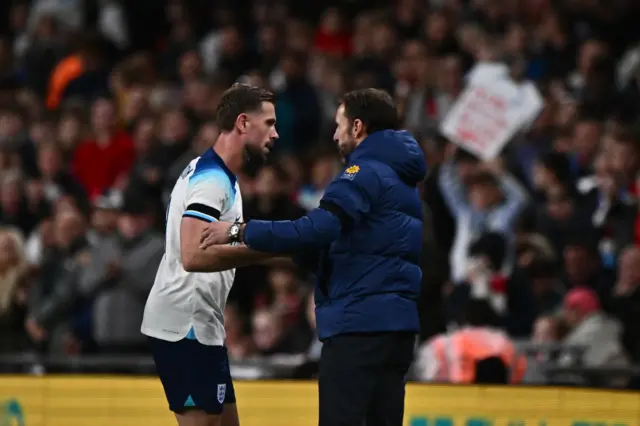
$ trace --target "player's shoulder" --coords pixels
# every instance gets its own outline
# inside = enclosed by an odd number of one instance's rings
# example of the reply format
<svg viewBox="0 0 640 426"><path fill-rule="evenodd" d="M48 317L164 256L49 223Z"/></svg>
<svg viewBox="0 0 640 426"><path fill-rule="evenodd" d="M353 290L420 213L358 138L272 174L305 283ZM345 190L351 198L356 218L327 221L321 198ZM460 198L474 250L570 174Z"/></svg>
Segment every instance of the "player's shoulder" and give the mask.
<svg viewBox="0 0 640 426"><path fill-rule="evenodd" d="M235 187L237 179L233 173L227 168L219 157L210 149L202 155L193 160L190 166L191 170L186 171L189 178L190 182L194 183L199 182L205 182L211 185L217 185Z"/></svg>

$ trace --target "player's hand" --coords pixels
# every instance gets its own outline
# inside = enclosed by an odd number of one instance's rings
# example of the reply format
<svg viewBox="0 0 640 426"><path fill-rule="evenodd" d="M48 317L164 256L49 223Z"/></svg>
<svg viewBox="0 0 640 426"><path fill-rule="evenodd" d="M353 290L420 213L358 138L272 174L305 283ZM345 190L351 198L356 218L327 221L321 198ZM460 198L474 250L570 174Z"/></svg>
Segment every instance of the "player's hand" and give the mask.
<svg viewBox="0 0 640 426"><path fill-rule="evenodd" d="M220 221L210 223L204 228L201 234L200 241L200 248L204 250L209 247L215 245L227 244L231 242L231 239L228 232L232 224L225 222L218 222Z"/></svg>

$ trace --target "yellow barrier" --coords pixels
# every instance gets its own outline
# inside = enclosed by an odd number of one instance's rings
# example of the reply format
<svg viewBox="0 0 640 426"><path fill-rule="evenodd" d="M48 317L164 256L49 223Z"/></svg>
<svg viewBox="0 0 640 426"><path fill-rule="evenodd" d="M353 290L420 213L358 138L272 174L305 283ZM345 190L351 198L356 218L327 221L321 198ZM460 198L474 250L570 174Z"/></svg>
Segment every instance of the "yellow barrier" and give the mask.
<svg viewBox="0 0 640 426"><path fill-rule="evenodd" d="M407 391L405 426L640 426L640 395L631 393L548 388L452 386L436 385L409 385ZM155 378L50 376L40 377L0 376L0 399L4 408L0 418L0 426L175 426L175 421L168 411L160 383ZM235 382L242 426L317 426L317 385L312 382Z"/></svg>

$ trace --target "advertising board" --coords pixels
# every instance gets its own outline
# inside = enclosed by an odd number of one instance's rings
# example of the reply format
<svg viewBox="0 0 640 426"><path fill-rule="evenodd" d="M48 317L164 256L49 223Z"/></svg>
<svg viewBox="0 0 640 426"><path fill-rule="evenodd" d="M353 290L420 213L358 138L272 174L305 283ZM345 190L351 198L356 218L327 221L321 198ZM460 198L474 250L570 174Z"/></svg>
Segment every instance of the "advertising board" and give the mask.
<svg viewBox="0 0 640 426"><path fill-rule="evenodd" d="M640 394L576 389L550 388L457 386L410 384L407 388L405 426L640 426ZM0 376L1 426L137 426L142 425L175 426L175 419L168 411L161 385L156 378L64 376ZM317 426L317 384L313 382L261 381L237 381L235 385L242 426Z"/></svg>

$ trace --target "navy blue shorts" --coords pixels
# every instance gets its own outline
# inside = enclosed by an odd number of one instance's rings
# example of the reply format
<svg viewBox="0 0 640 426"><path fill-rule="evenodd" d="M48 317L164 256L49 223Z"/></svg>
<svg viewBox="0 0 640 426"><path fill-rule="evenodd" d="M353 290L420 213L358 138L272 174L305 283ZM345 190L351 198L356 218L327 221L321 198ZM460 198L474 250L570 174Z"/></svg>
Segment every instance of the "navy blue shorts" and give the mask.
<svg viewBox="0 0 640 426"><path fill-rule="evenodd" d="M235 403L236 399L231 377L226 347L204 345L195 340L185 338L176 342L171 342L150 338L152 351L157 373L162 383L171 411L178 413L191 409L200 409L209 414L222 414L223 404Z"/></svg>

